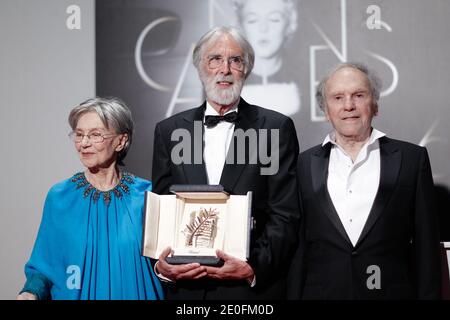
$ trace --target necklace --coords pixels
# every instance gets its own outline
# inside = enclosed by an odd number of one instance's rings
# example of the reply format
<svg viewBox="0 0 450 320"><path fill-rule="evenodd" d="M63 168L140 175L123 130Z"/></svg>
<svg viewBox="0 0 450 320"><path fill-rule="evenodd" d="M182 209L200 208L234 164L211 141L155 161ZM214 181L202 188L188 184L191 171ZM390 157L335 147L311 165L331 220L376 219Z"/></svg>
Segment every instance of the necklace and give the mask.
<svg viewBox="0 0 450 320"><path fill-rule="evenodd" d="M134 184L134 175L127 172L121 172L122 176L118 183L113 189L106 191L101 191L96 188L87 180L84 172L78 172L71 178L71 182L76 183L76 189L83 189L83 197L86 198L92 193L93 201L97 202L100 197L102 197L105 205L109 205L111 201L112 194L116 195L117 198L122 198L124 192L125 193L129 194L129 185Z"/></svg>

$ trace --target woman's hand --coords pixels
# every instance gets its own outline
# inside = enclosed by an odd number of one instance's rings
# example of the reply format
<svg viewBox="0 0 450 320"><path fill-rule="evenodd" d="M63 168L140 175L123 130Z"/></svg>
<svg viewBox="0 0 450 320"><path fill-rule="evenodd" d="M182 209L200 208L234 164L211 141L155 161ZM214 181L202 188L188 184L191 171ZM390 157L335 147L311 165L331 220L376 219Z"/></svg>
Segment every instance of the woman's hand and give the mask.
<svg viewBox="0 0 450 320"><path fill-rule="evenodd" d="M17 296L16 300L38 300L37 296L34 294L27 292L23 292Z"/></svg>

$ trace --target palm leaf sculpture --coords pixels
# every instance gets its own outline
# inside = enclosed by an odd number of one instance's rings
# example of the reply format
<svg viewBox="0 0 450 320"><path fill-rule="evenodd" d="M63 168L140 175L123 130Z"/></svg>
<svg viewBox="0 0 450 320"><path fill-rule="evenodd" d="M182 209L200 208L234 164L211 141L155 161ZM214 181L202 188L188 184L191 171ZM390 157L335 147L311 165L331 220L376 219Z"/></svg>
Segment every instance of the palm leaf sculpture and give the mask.
<svg viewBox="0 0 450 320"><path fill-rule="evenodd" d="M185 245L190 247L211 248L213 247L215 237L217 232L216 228L218 217L218 213L217 209L211 209L207 210L201 207L200 211L192 211L190 214L190 218L189 223L183 231L186 237Z"/></svg>

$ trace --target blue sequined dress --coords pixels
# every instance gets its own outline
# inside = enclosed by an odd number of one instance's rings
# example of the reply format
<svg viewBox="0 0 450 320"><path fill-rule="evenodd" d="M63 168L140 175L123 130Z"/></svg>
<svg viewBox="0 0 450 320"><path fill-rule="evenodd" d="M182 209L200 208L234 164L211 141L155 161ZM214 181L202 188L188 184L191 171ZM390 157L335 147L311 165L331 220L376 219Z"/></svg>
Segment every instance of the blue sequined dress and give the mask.
<svg viewBox="0 0 450 320"><path fill-rule="evenodd" d="M95 189L87 180L84 173L78 173L66 180L53 186L48 193L45 203L41 224L31 257L25 267L27 281L22 291L34 292L41 299L162 299L163 295L160 283L154 273L149 259L141 255L142 219L145 191L151 190L151 182L145 180L124 172L119 184L112 190L105 192Z"/></svg>

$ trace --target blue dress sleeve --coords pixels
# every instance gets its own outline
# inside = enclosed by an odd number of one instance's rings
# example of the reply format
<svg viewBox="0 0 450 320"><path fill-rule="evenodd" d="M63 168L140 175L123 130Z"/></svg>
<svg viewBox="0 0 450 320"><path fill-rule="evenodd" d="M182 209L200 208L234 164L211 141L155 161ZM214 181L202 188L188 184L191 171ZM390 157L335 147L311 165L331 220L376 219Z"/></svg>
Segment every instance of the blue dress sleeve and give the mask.
<svg viewBox="0 0 450 320"><path fill-rule="evenodd" d="M52 261L55 257L53 248L55 245L55 240L54 229L52 226L53 198L53 193L50 189L45 202L42 218L38 233L31 256L25 267L26 282L20 293L25 292L29 292L34 294L41 300L51 299L52 275L53 274Z"/></svg>
<svg viewBox="0 0 450 320"><path fill-rule="evenodd" d="M50 294L51 282L42 274L38 272L32 272L28 277L27 275L27 280L23 288L19 293L27 292L31 293L37 296L38 300L46 300L50 298Z"/></svg>

